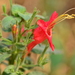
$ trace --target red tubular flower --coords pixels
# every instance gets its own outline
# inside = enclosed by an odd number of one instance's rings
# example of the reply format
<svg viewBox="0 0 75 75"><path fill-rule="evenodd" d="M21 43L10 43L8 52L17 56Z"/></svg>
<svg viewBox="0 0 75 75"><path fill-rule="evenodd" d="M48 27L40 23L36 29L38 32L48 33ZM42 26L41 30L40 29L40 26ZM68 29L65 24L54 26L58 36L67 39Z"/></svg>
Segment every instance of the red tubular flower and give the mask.
<svg viewBox="0 0 75 75"><path fill-rule="evenodd" d="M31 51L34 46L42 42L47 39L49 42L50 46L53 52L54 50L54 46L52 42L52 28L54 27L55 23L52 22L57 18L58 15L55 11L50 18L50 20L46 22L43 20L38 20L37 23L39 26L39 27L35 29L33 33L34 37L33 39L35 40L29 44L27 48L28 48L28 51ZM53 24L52 25L52 23L53 23Z"/></svg>

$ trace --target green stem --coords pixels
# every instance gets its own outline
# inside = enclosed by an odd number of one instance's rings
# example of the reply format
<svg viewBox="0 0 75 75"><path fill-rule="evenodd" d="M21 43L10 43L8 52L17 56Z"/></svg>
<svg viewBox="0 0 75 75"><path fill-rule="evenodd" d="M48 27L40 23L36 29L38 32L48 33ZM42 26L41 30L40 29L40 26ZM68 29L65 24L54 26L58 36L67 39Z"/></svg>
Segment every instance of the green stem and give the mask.
<svg viewBox="0 0 75 75"><path fill-rule="evenodd" d="M37 64L35 65L26 65L22 66L27 68L30 67L35 67L40 65Z"/></svg>
<svg viewBox="0 0 75 75"><path fill-rule="evenodd" d="M38 60L38 65L42 60L44 55L48 48L48 47L47 45L44 49L44 50L40 56Z"/></svg>
<svg viewBox="0 0 75 75"><path fill-rule="evenodd" d="M20 38L21 32L21 23L19 26L18 38L18 42L20 42L21 36Z"/></svg>
<svg viewBox="0 0 75 75"><path fill-rule="evenodd" d="M1 25L0 32L0 38L2 38L2 29L1 20L0 22L0 27Z"/></svg>
<svg viewBox="0 0 75 75"><path fill-rule="evenodd" d="M48 48L48 47L47 45L44 49L44 50L41 55L41 57L43 57L45 53Z"/></svg>
<svg viewBox="0 0 75 75"><path fill-rule="evenodd" d="M12 9L12 0L8 0L10 1L10 12ZM11 11L10 14L12 14Z"/></svg>
<svg viewBox="0 0 75 75"><path fill-rule="evenodd" d="M30 20L28 22L27 27L29 28L32 21L37 13L37 11L34 11L32 16Z"/></svg>
<svg viewBox="0 0 75 75"><path fill-rule="evenodd" d="M20 35L22 36L26 31L26 30Z"/></svg>
<svg viewBox="0 0 75 75"><path fill-rule="evenodd" d="M23 33L19 35L19 38L23 37L22 36L26 31L26 30L22 32Z"/></svg>
<svg viewBox="0 0 75 75"><path fill-rule="evenodd" d="M16 67L15 69L17 72L21 64L20 54L18 54L16 60L17 60L16 63Z"/></svg>
<svg viewBox="0 0 75 75"><path fill-rule="evenodd" d="M12 46L12 54L9 61L9 64L14 64L14 63L16 56L16 51L15 53L16 49L16 48L14 44Z"/></svg>
<svg viewBox="0 0 75 75"><path fill-rule="evenodd" d="M10 1L10 10L12 7L12 0L8 0Z"/></svg>

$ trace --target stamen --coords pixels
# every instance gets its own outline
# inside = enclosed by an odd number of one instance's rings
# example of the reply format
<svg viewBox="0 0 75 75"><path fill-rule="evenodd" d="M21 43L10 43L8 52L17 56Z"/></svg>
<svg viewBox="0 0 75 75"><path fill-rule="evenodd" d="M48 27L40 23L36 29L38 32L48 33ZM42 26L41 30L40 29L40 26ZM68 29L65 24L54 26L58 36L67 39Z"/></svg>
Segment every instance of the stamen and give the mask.
<svg viewBox="0 0 75 75"><path fill-rule="evenodd" d="M58 17L51 23L50 24L48 28L46 29L50 29L53 28L54 24L56 24L60 23L60 22L65 20L66 19L71 19L75 18L75 14L70 14L72 15L66 14L66 13L70 11L75 9L75 8L72 8L68 10Z"/></svg>
<svg viewBox="0 0 75 75"><path fill-rule="evenodd" d="M66 19L70 19L74 18L75 15L73 14L71 15L67 14L63 14L61 15L54 20L50 25L54 24L55 22L56 24L61 22L62 21Z"/></svg>
<svg viewBox="0 0 75 75"><path fill-rule="evenodd" d="M73 10L75 10L75 8L72 8L68 10L63 13L64 14L65 14L70 11Z"/></svg>

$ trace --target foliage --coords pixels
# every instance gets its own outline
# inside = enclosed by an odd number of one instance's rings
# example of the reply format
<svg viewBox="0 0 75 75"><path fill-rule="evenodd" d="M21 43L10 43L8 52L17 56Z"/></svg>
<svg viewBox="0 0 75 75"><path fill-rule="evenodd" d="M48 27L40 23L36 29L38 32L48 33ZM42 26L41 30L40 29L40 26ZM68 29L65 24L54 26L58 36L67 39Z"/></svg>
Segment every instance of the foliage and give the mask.
<svg viewBox="0 0 75 75"><path fill-rule="evenodd" d="M43 73L38 71L34 71L28 74L26 75L47 75Z"/></svg>
<svg viewBox="0 0 75 75"><path fill-rule="evenodd" d="M38 15L38 11L36 9L32 12L34 13L30 13L26 11L26 8L20 5L16 4L12 4L12 1L10 0L10 7L11 7L10 11L10 15L7 14L7 10L5 5L3 5L3 10L4 14L3 12L4 17L1 22L2 28L0 35L1 33L1 37L0 37L2 40L0 42L0 63L1 63L5 62L3 61L7 59L9 63L9 67L8 65L7 68L3 71L2 75L23 75L23 74L25 70L25 68L30 69L33 67L38 66L40 67L40 65L37 63L35 66L32 62L32 59L30 57L26 56L26 57L27 58L23 57L26 53L27 52L26 49L28 44L33 41L32 36L33 38L32 30L38 27L35 21L34 25L32 25L32 21L33 21L35 17L36 19L36 21L41 18L44 19L46 18L42 17L44 16ZM2 31L7 32L11 32L11 37L4 38L2 35ZM41 66L43 66L45 64L44 62L46 61L42 60ZM24 71L22 70L23 68L24 70Z"/></svg>

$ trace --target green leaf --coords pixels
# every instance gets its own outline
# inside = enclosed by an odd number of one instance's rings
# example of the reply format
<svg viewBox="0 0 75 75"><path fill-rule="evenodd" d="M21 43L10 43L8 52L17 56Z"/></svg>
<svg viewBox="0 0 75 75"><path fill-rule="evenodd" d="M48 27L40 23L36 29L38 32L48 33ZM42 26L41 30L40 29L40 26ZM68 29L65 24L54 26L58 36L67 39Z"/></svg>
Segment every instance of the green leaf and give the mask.
<svg viewBox="0 0 75 75"><path fill-rule="evenodd" d="M43 19L45 19L45 17L40 15L36 15L35 17Z"/></svg>
<svg viewBox="0 0 75 75"><path fill-rule="evenodd" d="M2 33L0 29L0 38L2 38Z"/></svg>
<svg viewBox="0 0 75 75"><path fill-rule="evenodd" d="M28 24L26 26L28 29L30 26L30 25L38 12L36 11L34 11L31 17L28 21Z"/></svg>
<svg viewBox="0 0 75 75"><path fill-rule="evenodd" d="M6 53L10 51L10 48L6 45L2 44L2 41L0 41L0 53Z"/></svg>
<svg viewBox="0 0 75 75"><path fill-rule="evenodd" d="M5 53L9 51L9 48L8 47L1 44L0 45L0 53Z"/></svg>
<svg viewBox="0 0 75 75"><path fill-rule="evenodd" d="M38 27L38 25L32 25L31 24L30 29L34 29Z"/></svg>
<svg viewBox="0 0 75 75"><path fill-rule="evenodd" d="M1 29L5 32L11 32L11 28L3 28Z"/></svg>
<svg viewBox="0 0 75 75"><path fill-rule="evenodd" d="M24 19L24 20L28 20L31 19L31 18L33 14L25 12L24 14L23 14L19 12L18 11L18 15ZM44 19L46 18L40 15L35 15L35 17L43 19Z"/></svg>
<svg viewBox="0 0 75 75"><path fill-rule="evenodd" d="M9 16L5 17L2 21L2 26L3 30L7 31L8 32L12 31L11 30L11 26L16 23L14 18L12 16Z"/></svg>
<svg viewBox="0 0 75 75"><path fill-rule="evenodd" d="M11 31L10 27L11 29L11 24L13 23L11 23L13 19L13 17L9 16L5 17L2 21L2 26L4 30L8 31L10 29Z"/></svg>
<svg viewBox="0 0 75 75"><path fill-rule="evenodd" d="M0 45L0 53L4 53L5 51L4 47L1 43Z"/></svg>
<svg viewBox="0 0 75 75"><path fill-rule="evenodd" d="M42 66L48 63L49 61L49 59L47 58L43 58L39 64L41 66Z"/></svg>
<svg viewBox="0 0 75 75"><path fill-rule="evenodd" d="M24 12L25 14L26 8L20 5L14 4L16 5L12 5L12 13L14 16L18 16L18 14L19 12L23 14Z"/></svg>
<svg viewBox="0 0 75 75"><path fill-rule="evenodd" d="M41 44L40 45L36 45L32 50L32 52L36 53L37 54L41 54L43 51L45 47L45 45ZM56 50L56 48L53 52L50 47L49 47L46 52L46 54L54 53L55 54L63 54L63 51L61 50Z"/></svg>
<svg viewBox="0 0 75 75"><path fill-rule="evenodd" d="M42 72L38 71L37 71L33 71L30 73L26 75L47 75Z"/></svg>
<svg viewBox="0 0 75 75"><path fill-rule="evenodd" d="M25 46L26 46L33 41L31 38L29 39L25 37L24 39L23 37L23 39Z"/></svg>
<svg viewBox="0 0 75 75"><path fill-rule="evenodd" d="M0 63L4 61L6 58L10 57L11 54L3 53L5 54L0 54Z"/></svg>
<svg viewBox="0 0 75 75"><path fill-rule="evenodd" d="M32 14L27 13L27 12L23 14L19 12L18 11L18 15L25 20L29 20L31 18Z"/></svg>
<svg viewBox="0 0 75 75"><path fill-rule="evenodd" d="M23 71L22 73L19 69L19 71L15 71L16 69L17 68L13 65L10 65L8 66L7 67L3 72L2 75L23 75Z"/></svg>
<svg viewBox="0 0 75 75"><path fill-rule="evenodd" d="M2 43L6 45L12 45L13 43L10 39L2 38L1 44Z"/></svg>
<svg viewBox="0 0 75 75"><path fill-rule="evenodd" d="M6 9L6 5L3 5L3 8L2 6L4 14L6 14L7 10Z"/></svg>
<svg viewBox="0 0 75 75"><path fill-rule="evenodd" d="M18 23L20 23L22 19L19 17L15 17L15 21Z"/></svg>
<svg viewBox="0 0 75 75"><path fill-rule="evenodd" d="M38 45L38 49L36 45L32 50L33 53L40 54L43 52L41 49L40 50Z"/></svg>
<svg viewBox="0 0 75 75"><path fill-rule="evenodd" d="M17 17L15 17L15 18L11 16L9 16L5 17L2 21L2 29L6 32L10 32L11 31L11 27L15 24L20 22L21 20L21 18Z"/></svg>
<svg viewBox="0 0 75 75"><path fill-rule="evenodd" d="M16 73L12 73L9 75L19 75Z"/></svg>
<svg viewBox="0 0 75 75"><path fill-rule="evenodd" d="M30 57L26 57L25 62L25 64L32 64L33 62L31 58Z"/></svg>
<svg viewBox="0 0 75 75"><path fill-rule="evenodd" d="M44 50L45 46L41 44L42 45L37 45L33 48L32 52L33 52L37 54L41 54ZM51 51L52 50L47 50L46 53L50 53Z"/></svg>
<svg viewBox="0 0 75 75"><path fill-rule="evenodd" d="M15 66L13 65L11 65L7 67L2 74L3 75L13 75L14 72ZM14 74L14 75L18 75L16 74Z"/></svg>
<svg viewBox="0 0 75 75"><path fill-rule="evenodd" d="M20 42L22 43L16 43L17 48L20 50L25 50L25 48L26 48L24 43Z"/></svg>

